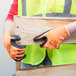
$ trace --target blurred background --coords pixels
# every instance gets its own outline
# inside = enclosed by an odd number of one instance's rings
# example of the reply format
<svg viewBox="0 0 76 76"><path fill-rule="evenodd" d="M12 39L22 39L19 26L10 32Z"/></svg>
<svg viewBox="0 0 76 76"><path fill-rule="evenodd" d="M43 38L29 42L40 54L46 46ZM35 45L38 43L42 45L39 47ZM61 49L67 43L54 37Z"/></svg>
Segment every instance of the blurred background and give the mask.
<svg viewBox="0 0 76 76"><path fill-rule="evenodd" d="M0 76L14 76L15 74L15 70L16 72L15 67L15 62L11 59L10 58L6 50L3 46L2 40L3 32L3 27L4 21L7 15L10 8L11 4L13 1L14 0L0 0Z"/></svg>

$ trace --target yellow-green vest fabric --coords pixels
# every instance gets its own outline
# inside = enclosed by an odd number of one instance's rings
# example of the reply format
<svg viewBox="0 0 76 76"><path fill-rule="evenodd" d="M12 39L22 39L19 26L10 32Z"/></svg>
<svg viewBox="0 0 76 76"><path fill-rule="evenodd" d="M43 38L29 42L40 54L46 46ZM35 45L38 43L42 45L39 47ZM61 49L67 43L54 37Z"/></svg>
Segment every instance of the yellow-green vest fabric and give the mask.
<svg viewBox="0 0 76 76"><path fill-rule="evenodd" d="M58 18L58 14L61 18L61 16L64 17L62 16L67 16L67 15L71 17L74 16L72 17L76 17L76 10L75 12L76 8L76 1L74 0L67 0L68 1L71 3L67 3L72 5L69 5L68 9L66 5L67 5L67 4L66 0L31 0L26 0L26 7L21 7L23 6L22 0L18 0L18 15L21 16L22 16L24 12L23 13L23 8L25 8L26 12L26 15L29 16L33 16L42 15L43 17L46 16L48 17L49 14L51 18L52 14L53 16L57 16ZM75 56L76 52L76 44L61 44L59 48L60 49L51 50L44 48L42 48L38 45L28 45L25 50L26 58L21 61L24 63L30 64L32 65L36 65L41 63L44 59L46 55L46 50L49 57L52 62L52 65L58 65L67 64L76 63L76 54Z"/></svg>

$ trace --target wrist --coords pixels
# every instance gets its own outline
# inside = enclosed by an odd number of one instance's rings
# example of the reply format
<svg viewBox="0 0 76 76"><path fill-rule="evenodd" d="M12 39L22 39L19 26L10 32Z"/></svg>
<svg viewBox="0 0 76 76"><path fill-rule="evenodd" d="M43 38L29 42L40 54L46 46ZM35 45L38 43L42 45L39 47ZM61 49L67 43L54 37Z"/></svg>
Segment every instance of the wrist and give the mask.
<svg viewBox="0 0 76 76"><path fill-rule="evenodd" d="M72 33L76 32L76 22L75 22L68 24L66 27L70 34L72 34Z"/></svg>

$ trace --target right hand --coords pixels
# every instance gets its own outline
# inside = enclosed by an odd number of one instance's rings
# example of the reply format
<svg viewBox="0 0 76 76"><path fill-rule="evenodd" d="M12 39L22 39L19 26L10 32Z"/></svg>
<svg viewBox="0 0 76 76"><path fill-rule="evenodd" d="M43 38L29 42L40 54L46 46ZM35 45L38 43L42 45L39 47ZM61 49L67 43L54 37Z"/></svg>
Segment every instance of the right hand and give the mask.
<svg viewBox="0 0 76 76"><path fill-rule="evenodd" d="M70 34L65 26L60 26L52 30L47 30L49 31L44 32L41 34L35 37L34 40L35 42L43 39L46 40L41 44L39 45L43 48L54 49L60 48L59 47L62 41L63 40L67 37L71 35Z"/></svg>
<svg viewBox="0 0 76 76"><path fill-rule="evenodd" d="M4 34L3 38L3 42L4 46L8 52L10 57L15 60L18 61L20 61L26 57L25 53L24 55L25 48L19 48L12 45L11 44L11 39L14 40L18 41L19 39L20 41L20 37L15 35L12 36L11 34Z"/></svg>

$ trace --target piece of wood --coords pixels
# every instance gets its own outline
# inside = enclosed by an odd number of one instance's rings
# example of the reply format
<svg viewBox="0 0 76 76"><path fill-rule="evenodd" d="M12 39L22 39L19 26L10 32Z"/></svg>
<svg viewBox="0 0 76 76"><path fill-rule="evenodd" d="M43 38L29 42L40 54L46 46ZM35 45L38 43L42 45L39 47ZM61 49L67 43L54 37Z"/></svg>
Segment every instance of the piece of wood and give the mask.
<svg viewBox="0 0 76 76"><path fill-rule="evenodd" d="M59 66L47 67L39 69L29 70L18 70L16 74L16 76L76 76L76 64L72 64L70 65L65 65Z"/></svg>
<svg viewBox="0 0 76 76"><path fill-rule="evenodd" d="M21 62L20 61L16 61L16 71L20 70L21 68Z"/></svg>
<svg viewBox="0 0 76 76"><path fill-rule="evenodd" d="M18 43L22 45L32 45L41 44L43 41L34 42L33 39L34 37L50 29L53 29L59 26L61 26L66 25L75 21L76 21L76 18L54 18L48 17L50 18L46 17L45 18L39 17L33 17L19 16L15 16L14 23L14 33L15 35L19 35L21 38L21 39ZM76 31L75 33L71 35L71 36L66 38L62 43L76 43L76 33L75 35Z"/></svg>

